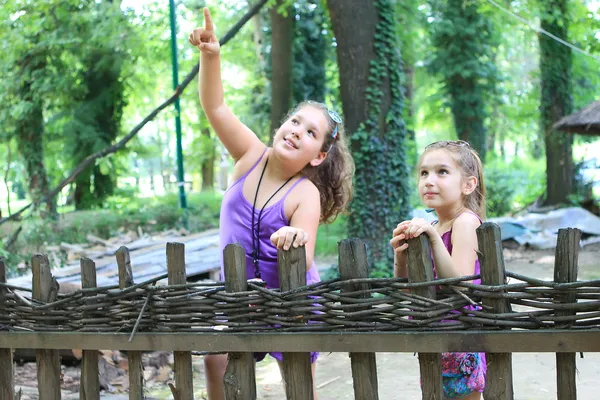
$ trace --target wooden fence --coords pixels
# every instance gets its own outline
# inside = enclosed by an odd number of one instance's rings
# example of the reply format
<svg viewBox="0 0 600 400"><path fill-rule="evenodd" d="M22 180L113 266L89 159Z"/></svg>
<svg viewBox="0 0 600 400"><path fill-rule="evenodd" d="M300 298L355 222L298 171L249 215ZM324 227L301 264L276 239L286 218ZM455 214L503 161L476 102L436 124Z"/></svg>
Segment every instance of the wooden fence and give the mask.
<svg viewBox="0 0 600 400"><path fill-rule="evenodd" d="M423 399L442 399L440 352L486 351L488 366L485 400L513 399L511 352L556 352L558 400L576 399L575 351L600 351L600 281L577 281L577 260L580 232L574 229L560 230L556 254L554 281L548 282L504 271L499 227L487 222L478 229L482 285L468 283L474 276L434 281L428 240L423 237L411 240L408 255L409 279L369 279L365 244L353 238L339 243L340 278L305 286L306 261L303 248L279 252L280 290L271 290L252 280L247 281L244 250L238 245L228 245L224 253L227 282L186 284L184 246L178 243L167 243L168 275L134 284L128 250L122 247L117 253L120 286L96 287L94 261L81 259L82 289L66 295L58 294L58 285L51 275L47 256L37 255L32 258L33 280L32 291L6 284L5 265L0 261L0 400L14 400L12 348L36 348L39 399L60 400L60 370L59 349L83 348L80 399L99 399L98 349L128 350L130 399L143 399L142 351L165 350L174 351L175 384L171 387L175 400L193 399L191 351L229 352L229 362L224 381L227 399L256 399L256 385L252 352L283 351L287 399L313 399L309 351L350 352L355 399L379 399L375 352L419 352ZM507 284L507 277L515 278L518 282ZM156 284L166 277L169 285Z"/></svg>

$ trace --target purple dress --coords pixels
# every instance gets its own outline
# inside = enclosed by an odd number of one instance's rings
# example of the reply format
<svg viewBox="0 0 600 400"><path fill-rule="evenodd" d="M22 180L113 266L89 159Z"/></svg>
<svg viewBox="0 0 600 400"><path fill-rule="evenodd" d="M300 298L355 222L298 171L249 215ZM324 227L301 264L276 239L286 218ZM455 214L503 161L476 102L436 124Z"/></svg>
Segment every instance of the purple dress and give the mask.
<svg viewBox="0 0 600 400"><path fill-rule="evenodd" d="M252 203L243 196L243 186L246 178L257 166L264 157L265 151L260 159L240 178L227 189L222 200L220 216L221 279L224 279L223 251L227 244L239 243L245 249L246 255L246 263L247 279L255 278L255 270L253 265L252 252L253 248L251 223L253 211L255 215L255 224L258 219L259 209L254 209ZM284 201L288 195L303 178L301 178L290 187L281 199L265 207L261 217L259 237L260 242L259 267L261 278L268 288L279 288L279 278L277 264L277 248L270 242L270 236L284 226L290 226L284 210ZM307 284L312 284L321 281L314 260L306 275ZM255 353L255 358L260 361L265 357L266 353ZM271 352L272 356L281 361L283 358L281 353ZM311 363L316 360L318 353L311 353Z"/></svg>
<svg viewBox="0 0 600 400"><path fill-rule="evenodd" d="M448 398L454 398L461 397L473 391L483 392L485 385L485 380L487 369L485 353L442 353L442 370L444 395ZM441 236L444 244L451 256L453 248L451 239L452 235L452 228ZM475 260L474 275L480 274L480 262ZM472 283L481 284L481 279L474 279ZM437 273L434 266L434 275L437 279ZM481 220L477 215L473 213L477 218ZM470 308L470 305L465 308Z"/></svg>

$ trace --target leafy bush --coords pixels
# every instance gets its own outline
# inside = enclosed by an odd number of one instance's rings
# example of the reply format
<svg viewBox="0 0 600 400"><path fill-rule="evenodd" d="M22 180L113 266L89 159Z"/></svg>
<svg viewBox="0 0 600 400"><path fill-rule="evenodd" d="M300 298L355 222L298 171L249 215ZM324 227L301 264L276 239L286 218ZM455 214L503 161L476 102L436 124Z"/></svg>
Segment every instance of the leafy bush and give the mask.
<svg viewBox="0 0 600 400"><path fill-rule="evenodd" d="M508 164L495 161L489 162L485 167L485 180L488 217L494 217L512 213L524 208L535 201L538 197L544 193L545 187L545 167L542 160L523 160L517 159Z"/></svg>

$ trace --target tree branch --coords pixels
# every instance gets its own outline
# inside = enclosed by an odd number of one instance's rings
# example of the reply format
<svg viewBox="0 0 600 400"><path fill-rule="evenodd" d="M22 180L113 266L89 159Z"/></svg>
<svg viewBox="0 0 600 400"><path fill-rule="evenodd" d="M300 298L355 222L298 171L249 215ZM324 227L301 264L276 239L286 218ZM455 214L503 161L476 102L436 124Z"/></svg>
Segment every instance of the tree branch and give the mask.
<svg viewBox="0 0 600 400"><path fill-rule="evenodd" d="M177 86L174 94L155 109L135 127L132 131L116 143L108 147L89 156L84 160L71 172L69 176L62 181L44 198L36 202L32 202L15 213L4 218L0 219L0 225L11 220L15 219L32 206L36 206L41 203L53 198L67 185L73 181L85 168L97 160L111 154L116 152L124 147L147 123L151 121L163 110L170 105L182 94L185 89L198 73L200 64L196 64L188 74L181 84ZM224 45L235 36L240 29L257 13L268 0L261 0L246 13L223 37L220 41L220 46Z"/></svg>

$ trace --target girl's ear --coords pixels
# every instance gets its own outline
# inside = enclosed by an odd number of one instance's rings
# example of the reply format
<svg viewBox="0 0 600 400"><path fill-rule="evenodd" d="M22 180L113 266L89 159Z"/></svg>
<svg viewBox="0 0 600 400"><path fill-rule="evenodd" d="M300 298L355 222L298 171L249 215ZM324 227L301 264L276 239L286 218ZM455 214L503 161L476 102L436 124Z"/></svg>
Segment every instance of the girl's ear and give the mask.
<svg viewBox="0 0 600 400"><path fill-rule="evenodd" d="M327 156L327 152L319 152L317 156L310 161L310 165L313 167L317 167L319 165L325 160Z"/></svg>
<svg viewBox="0 0 600 400"><path fill-rule="evenodd" d="M470 176L465 179L463 185L463 194L466 196L470 195L477 187L478 179L474 176Z"/></svg>

